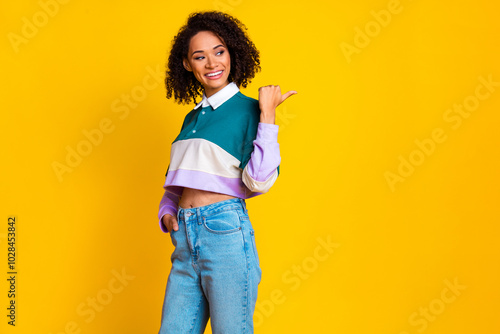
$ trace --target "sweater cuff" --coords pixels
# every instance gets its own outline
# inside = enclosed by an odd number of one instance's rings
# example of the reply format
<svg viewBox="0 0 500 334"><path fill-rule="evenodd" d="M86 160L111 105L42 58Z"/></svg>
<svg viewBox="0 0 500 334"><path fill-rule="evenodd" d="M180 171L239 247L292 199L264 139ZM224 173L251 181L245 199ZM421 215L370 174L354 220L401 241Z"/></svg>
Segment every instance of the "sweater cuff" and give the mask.
<svg viewBox="0 0 500 334"><path fill-rule="evenodd" d="M160 212L159 218L159 222L160 228L164 233L168 233L168 230L164 224L163 225L162 219L164 215L169 214L175 217L177 216L177 212L173 212L175 211L171 208L168 208L161 213Z"/></svg>
<svg viewBox="0 0 500 334"><path fill-rule="evenodd" d="M159 206L158 219L159 217L159 224L161 229L164 233L168 233L168 232L167 228L163 225L162 220L163 216L166 214L170 214L175 217L177 217L179 196L175 194L165 191Z"/></svg>

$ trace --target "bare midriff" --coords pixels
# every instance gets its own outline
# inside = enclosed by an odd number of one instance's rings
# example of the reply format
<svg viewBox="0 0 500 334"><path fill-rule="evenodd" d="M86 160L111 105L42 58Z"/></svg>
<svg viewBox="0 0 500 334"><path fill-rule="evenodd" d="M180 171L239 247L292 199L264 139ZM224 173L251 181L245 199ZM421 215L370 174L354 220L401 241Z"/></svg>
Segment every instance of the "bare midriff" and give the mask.
<svg viewBox="0 0 500 334"><path fill-rule="evenodd" d="M181 197L179 201L179 207L184 209L198 207L208 205L217 202L233 198L237 198L234 196L202 190L189 188L184 187Z"/></svg>

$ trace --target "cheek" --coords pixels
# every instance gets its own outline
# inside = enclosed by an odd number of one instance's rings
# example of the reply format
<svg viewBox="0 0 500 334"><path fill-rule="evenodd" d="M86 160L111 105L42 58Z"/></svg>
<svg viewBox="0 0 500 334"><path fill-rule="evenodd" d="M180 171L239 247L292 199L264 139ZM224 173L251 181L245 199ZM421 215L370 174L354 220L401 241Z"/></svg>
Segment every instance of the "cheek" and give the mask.
<svg viewBox="0 0 500 334"><path fill-rule="evenodd" d="M203 77L203 73L201 68L199 67L195 67L194 70L195 77L199 79Z"/></svg>

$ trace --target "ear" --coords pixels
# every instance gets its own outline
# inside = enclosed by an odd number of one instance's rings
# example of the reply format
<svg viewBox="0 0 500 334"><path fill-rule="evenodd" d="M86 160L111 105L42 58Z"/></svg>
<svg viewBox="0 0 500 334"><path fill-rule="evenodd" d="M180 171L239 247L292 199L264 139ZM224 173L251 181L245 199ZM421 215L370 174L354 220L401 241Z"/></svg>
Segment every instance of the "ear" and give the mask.
<svg viewBox="0 0 500 334"><path fill-rule="evenodd" d="M191 66L190 65L187 59L185 57L183 60L183 65L186 70L192 72Z"/></svg>

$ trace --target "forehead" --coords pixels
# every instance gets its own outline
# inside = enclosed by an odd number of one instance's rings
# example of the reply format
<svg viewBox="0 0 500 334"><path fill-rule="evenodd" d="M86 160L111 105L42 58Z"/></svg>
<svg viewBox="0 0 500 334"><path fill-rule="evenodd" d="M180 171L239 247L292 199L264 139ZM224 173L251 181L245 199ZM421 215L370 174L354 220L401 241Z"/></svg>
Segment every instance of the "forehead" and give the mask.
<svg viewBox="0 0 500 334"><path fill-rule="evenodd" d="M214 33L210 31L200 31L191 38L189 46L190 51L205 50L211 50L216 46L221 44L225 46L225 44L221 38L220 38Z"/></svg>

